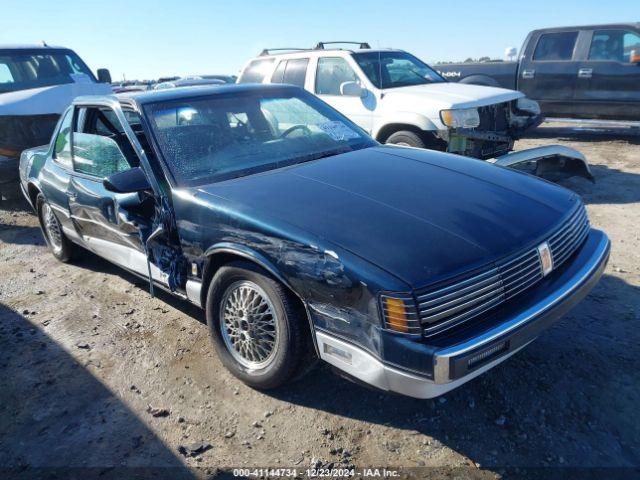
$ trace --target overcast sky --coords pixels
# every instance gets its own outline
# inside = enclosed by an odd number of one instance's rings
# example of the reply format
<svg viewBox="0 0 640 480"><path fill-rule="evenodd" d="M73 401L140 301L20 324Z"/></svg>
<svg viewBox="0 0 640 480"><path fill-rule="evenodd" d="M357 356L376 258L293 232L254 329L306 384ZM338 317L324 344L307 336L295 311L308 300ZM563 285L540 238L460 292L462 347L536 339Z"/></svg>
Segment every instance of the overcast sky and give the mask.
<svg viewBox="0 0 640 480"><path fill-rule="evenodd" d="M88 0L78 1L56 0L0 0L0 44L37 43L41 41L74 49L94 71L101 67L109 68L114 79L153 78L172 75L209 74L235 74L248 59L267 47L310 47L319 41L340 40L368 41L373 46L402 48L429 62L487 56L502 58L506 47L515 46L519 48L529 30L541 27L640 20L640 2L636 0L533 0L527 1L419 0L403 1L317 0L225 1L209 0Z"/></svg>

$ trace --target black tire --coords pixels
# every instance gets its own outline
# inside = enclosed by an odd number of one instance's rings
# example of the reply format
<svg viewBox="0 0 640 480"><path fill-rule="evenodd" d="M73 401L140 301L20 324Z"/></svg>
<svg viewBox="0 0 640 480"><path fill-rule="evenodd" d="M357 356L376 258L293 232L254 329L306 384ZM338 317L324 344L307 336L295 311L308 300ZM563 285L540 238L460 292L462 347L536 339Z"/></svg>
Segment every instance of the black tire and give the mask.
<svg viewBox="0 0 640 480"><path fill-rule="evenodd" d="M417 134L411 131L399 131L394 133L388 137L385 143L392 144L401 145L418 148L426 148L426 145L422 138Z"/></svg>
<svg viewBox="0 0 640 480"><path fill-rule="evenodd" d="M47 226L44 216L50 211L52 212L51 207L42 194L38 194L36 201L36 209L43 236L52 253L55 258L62 262L67 263L73 258L75 249L74 245L65 235L60 224L54 214L50 219L49 222L55 222L59 231L59 239L53 239L52 234Z"/></svg>
<svg viewBox="0 0 640 480"><path fill-rule="evenodd" d="M226 368L235 376L251 387L259 389L273 389L299 377L302 372L308 371L309 364L313 364L316 356L312 345L305 313L291 293L281 284L255 265L244 261L236 261L223 266L217 271L208 288L206 304L206 317L212 340L218 356ZM274 312L275 336L277 340L265 364L255 367L241 363L246 358L237 359L243 355L237 350L232 354L230 343L230 330L226 329L226 338L222 331L221 310L223 301L227 302L227 298L232 295L234 290L250 285L257 285L267 297ZM244 336L247 331L238 329L234 332L242 331ZM242 316L248 316L247 311ZM247 326L239 328L252 328Z"/></svg>

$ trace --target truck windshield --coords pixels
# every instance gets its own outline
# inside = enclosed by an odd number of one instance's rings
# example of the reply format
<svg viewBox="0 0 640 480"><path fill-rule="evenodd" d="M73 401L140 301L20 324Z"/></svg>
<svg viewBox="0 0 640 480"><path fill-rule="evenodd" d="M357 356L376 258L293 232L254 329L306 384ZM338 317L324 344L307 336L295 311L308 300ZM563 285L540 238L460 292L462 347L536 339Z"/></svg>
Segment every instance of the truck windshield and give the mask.
<svg viewBox="0 0 640 480"><path fill-rule="evenodd" d="M377 88L388 88L405 87L411 85L423 85L426 83L440 83L446 81L439 74L428 65L421 60L406 52L369 52L365 53L354 53L353 57L365 74Z"/></svg>
<svg viewBox="0 0 640 480"><path fill-rule="evenodd" d="M187 99L178 99L153 103L144 108L156 141L175 180L181 186L196 186L253 174L368 147L377 144L356 125L320 100L301 89L288 87L281 89L232 91Z"/></svg>
<svg viewBox="0 0 640 480"><path fill-rule="evenodd" d="M409 53L403 52L368 52L366 53L354 53L353 57L372 83L378 88L382 89L434 83L441 83L445 81L440 75L423 62Z"/></svg>
<svg viewBox="0 0 640 480"><path fill-rule="evenodd" d="M89 69L75 53L69 50L54 50L43 48L41 49L0 49L0 94L22 90L79 82L96 82L95 77Z"/></svg>

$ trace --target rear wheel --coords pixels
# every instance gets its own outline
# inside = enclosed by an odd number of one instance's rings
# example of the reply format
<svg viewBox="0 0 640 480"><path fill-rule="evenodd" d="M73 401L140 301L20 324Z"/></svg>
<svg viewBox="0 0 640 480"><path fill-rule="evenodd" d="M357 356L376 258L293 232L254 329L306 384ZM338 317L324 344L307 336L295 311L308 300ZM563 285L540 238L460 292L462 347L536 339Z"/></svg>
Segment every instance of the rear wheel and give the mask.
<svg viewBox="0 0 640 480"><path fill-rule="evenodd" d="M411 131L399 131L394 133L388 137L385 143L411 147L418 148L424 148L426 147L425 143L421 137L417 134Z"/></svg>
<svg viewBox="0 0 640 480"><path fill-rule="evenodd" d="M310 355L314 355L307 328L305 314L287 289L251 263L245 262L234 262L220 268L211 282L208 292L206 306L207 321L216 351L221 361L231 373L252 387L263 389L275 388L295 378L304 367Z"/></svg>
<svg viewBox="0 0 640 480"><path fill-rule="evenodd" d="M68 262L72 257L74 248L71 242L67 239L57 218L52 208L42 194L38 194L36 202L36 207L41 228L46 242L54 256L62 262Z"/></svg>

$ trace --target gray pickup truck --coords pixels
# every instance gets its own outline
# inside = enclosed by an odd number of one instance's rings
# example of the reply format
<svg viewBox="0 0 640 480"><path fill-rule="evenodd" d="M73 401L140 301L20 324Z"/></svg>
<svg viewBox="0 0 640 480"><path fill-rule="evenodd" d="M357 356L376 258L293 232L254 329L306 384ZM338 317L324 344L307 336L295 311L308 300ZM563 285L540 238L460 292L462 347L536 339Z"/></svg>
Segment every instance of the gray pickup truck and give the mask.
<svg viewBox="0 0 640 480"><path fill-rule="evenodd" d="M541 29L533 31L526 38L520 52L519 60L515 62L492 62L449 64L438 65L437 69L441 75L450 81L490 86L498 86L521 91L529 98L538 101L546 117L640 122L640 23L629 23Z"/></svg>

